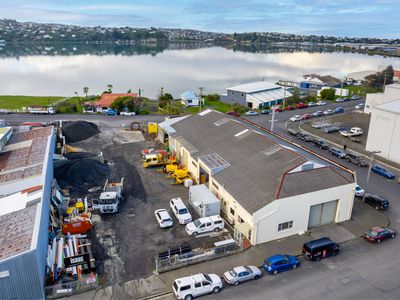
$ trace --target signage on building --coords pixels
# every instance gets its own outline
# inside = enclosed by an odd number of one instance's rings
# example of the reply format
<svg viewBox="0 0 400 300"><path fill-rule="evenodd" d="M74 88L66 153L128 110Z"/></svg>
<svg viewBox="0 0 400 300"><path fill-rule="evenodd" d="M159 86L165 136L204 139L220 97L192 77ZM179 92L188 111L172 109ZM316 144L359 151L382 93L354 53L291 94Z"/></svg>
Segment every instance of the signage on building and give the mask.
<svg viewBox="0 0 400 300"><path fill-rule="evenodd" d="M87 264L89 265L90 261L90 258L89 253L85 253L85 254L64 258L64 263L66 268L72 267L80 265Z"/></svg>

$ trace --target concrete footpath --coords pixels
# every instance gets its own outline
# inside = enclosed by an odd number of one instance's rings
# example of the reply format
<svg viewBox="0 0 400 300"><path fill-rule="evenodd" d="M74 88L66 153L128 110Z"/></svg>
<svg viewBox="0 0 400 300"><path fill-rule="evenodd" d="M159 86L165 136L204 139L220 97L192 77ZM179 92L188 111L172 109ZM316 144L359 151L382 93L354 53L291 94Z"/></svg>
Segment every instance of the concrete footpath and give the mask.
<svg viewBox="0 0 400 300"><path fill-rule="evenodd" d="M353 239L359 238L367 229L376 226L387 226L389 222L388 218L368 205L363 203L359 199L355 199L354 204L352 220L337 224L333 224L319 227L311 230L302 235L297 235L251 247L251 248L241 253L182 268L158 275L152 275L151 277L139 280L127 282L122 285L117 285L101 288L95 291L71 297L77 299L120 299L124 298L145 299L150 299L156 296L170 293L173 280L177 278L202 272L207 273L215 273L222 276L224 272L238 265L254 265L261 266L265 258L278 253L296 255L301 255L302 245L307 241L322 237L327 236L342 244Z"/></svg>

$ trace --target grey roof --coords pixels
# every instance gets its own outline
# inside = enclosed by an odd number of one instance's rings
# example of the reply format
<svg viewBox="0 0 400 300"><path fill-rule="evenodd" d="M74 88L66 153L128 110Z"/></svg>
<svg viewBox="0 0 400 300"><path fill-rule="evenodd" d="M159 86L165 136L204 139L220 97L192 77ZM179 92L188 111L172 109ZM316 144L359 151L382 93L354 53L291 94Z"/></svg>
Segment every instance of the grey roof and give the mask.
<svg viewBox="0 0 400 300"><path fill-rule="evenodd" d="M226 118L224 114L210 110L208 113L196 114L172 125L177 132L172 135L179 141L183 141L197 151L191 151L191 156L195 159L218 154L218 160L226 162L223 168L213 175L214 179L248 211L252 213L263 207L277 198L282 179L287 172L310 160L310 157L305 157L293 150L296 146L287 147L287 142L280 144L280 139L260 134L232 119L227 122L222 120ZM304 174L303 182L315 190L320 189L320 185L313 182L314 178L309 177ZM333 177L342 176L337 173L329 173L325 180L329 180ZM325 163L320 159L314 158L319 163Z"/></svg>
<svg viewBox="0 0 400 300"><path fill-rule="evenodd" d="M255 82L244 84L239 85L227 88L227 90L231 90L246 93L251 93L269 90L277 89L281 88L280 86L273 83L265 82L266 81L262 81L258 82Z"/></svg>
<svg viewBox="0 0 400 300"><path fill-rule="evenodd" d="M400 100L396 100L394 101L382 104L375 106L376 109L384 110L385 111L394 113L399 114L400 112Z"/></svg>

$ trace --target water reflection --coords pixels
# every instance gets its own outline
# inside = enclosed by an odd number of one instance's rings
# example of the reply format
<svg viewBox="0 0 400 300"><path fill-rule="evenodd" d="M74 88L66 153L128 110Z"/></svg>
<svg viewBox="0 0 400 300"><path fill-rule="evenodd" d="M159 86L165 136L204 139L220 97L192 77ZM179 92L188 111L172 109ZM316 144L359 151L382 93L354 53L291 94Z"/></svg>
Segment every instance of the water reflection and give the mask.
<svg viewBox="0 0 400 300"><path fill-rule="evenodd" d="M224 92L227 86L257 80L276 81L280 79L295 79L302 73L311 73L328 74L341 78L350 72L377 68L377 66L398 63L400 59L347 53L335 52L319 47L300 49L290 45L283 47L240 46L229 49L208 44L190 44L154 45L129 46L111 44L95 45L65 45L61 44L42 46L17 46L7 45L0 53L0 94L57 95L67 96L73 95L75 91L81 94L83 86L88 86L91 93L101 93L109 83L113 85L115 92L124 92L130 89L135 90L142 89L145 96L155 97L161 87L178 97L183 91L201 86L205 87L207 92Z"/></svg>

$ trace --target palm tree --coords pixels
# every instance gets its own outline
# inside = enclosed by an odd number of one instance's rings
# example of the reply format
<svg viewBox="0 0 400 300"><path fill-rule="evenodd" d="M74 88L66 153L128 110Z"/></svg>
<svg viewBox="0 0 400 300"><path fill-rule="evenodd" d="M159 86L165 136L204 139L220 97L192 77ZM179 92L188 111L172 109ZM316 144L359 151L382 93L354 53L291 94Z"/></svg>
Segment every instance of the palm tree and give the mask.
<svg viewBox="0 0 400 300"><path fill-rule="evenodd" d="M83 89L83 93L86 95L86 99L88 96L89 88L88 87L84 87Z"/></svg>
<svg viewBox="0 0 400 300"><path fill-rule="evenodd" d="M108 84L107 86L109 94L110 93L112 93L113 84L112 86L112 84Z"/></svg>

